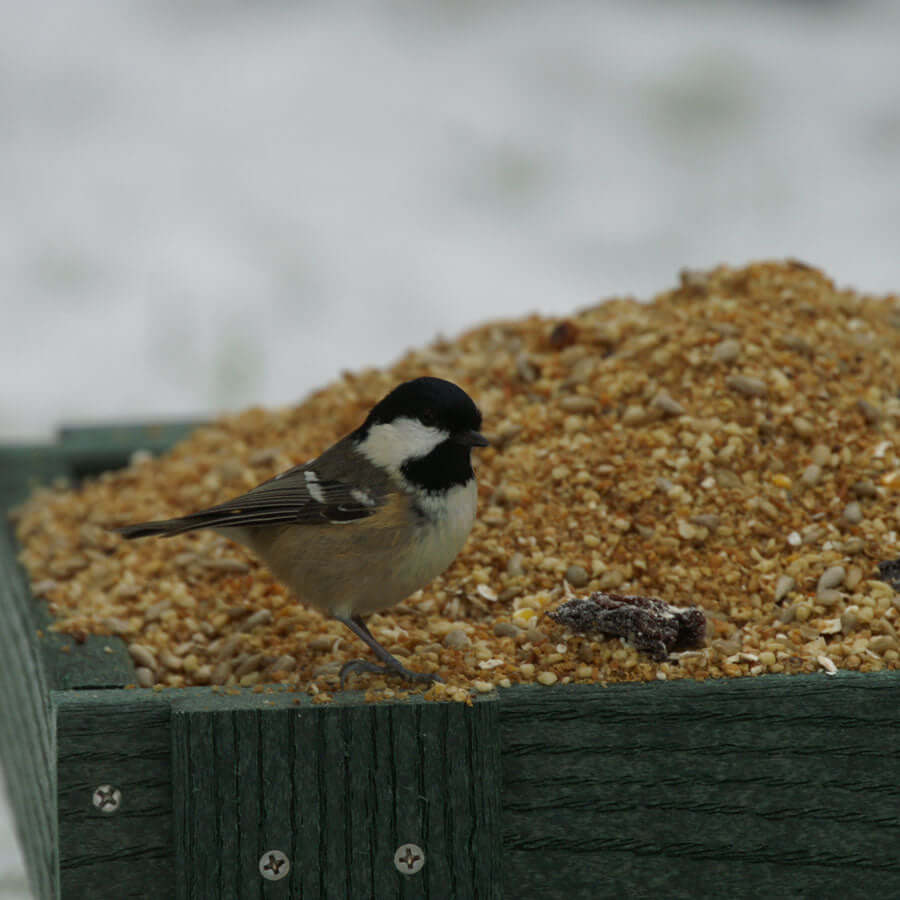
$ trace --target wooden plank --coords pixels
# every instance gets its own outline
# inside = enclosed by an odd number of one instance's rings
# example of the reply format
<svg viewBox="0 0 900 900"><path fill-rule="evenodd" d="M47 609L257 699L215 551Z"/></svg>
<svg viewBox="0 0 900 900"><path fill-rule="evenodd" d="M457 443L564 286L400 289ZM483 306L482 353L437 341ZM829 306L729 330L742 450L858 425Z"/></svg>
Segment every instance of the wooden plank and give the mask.
<svg viewBox="0 0 900 900"><path fill-rule="evenodd" d="M179 421L165 420L165 421L146 423L130 422L91 424L70 424L61 426L58 431L58 441L68 451L79 450L88 452L114 450L129 454L141 448L153 452L162 452L187 436L201 424L198 420L183 420Z"/></svg>
<svg viewBox="0 0 900 900"><path fill-rule="evenodd" d="M500 698L486 698L474 704L475 715L465 717L468 747L462 757L467 760L471 774L468 776L469 800L454 805L453 813L457 822L470 821L470 832L479 838L475 843L476 851L468 856L471 867L467 878L473 889L472 897L480 898L502 897L502 872L505 856L502 840L502 748L499 722ZM450 721L448 727L449 734L455 734L461 724ZM496 736L494 740L484 740L486 734ZM458 824L454 830L457 834L461 829ZM462 855L462 849L456 856Z"/></svg>
<svg viewBox="0 0 900 900"><path fill-rule="evenodd" d="M197 421L163 422L146 424L130 423L95 425L63 426L58 433L60 448L65 454L70 474L75 480L95 476L105 471L125 467L135 450L145 450L154 454L163 453L197 427Z"/></svg>
<svg viewBox="0 0 900 900"><path fill-rule="evenodd" d="M2 596L8 595L18 611L22 627L41 658L43 676L48 690L67 690L81 688L122 687L135 681L135 672L124 642L119 637L90 635L81 643L75 642L71 636L50 630L53 622L44 599L31 597L27 576L18 562L19 546L8 518L4 513L0 529L0 563L5 581ZM38 484L45 484L70 474L71 455L62 447L0 447L0 507L5 511L21 500Z"/></svg>
<svg viewBox="0 0 900 900"><path fill-rule="evenodd" d="M321 862L324 858L325 830L320 810L324 807L327 790L324 767L321 762L325 753L324 730L314 727L319 711L310 704L300 704L291 718L288 764L291 768L292 783L295 787L292 796L294 830L290 847L290 858L292 866L292 890L301 897L320 897L324 895L325 867Z"/></svg>
<svg viewBox="0 0 900 900"><path fill-rule="evenodd" d="M0 509L6 510L25 500L36 486L49 484L60 478L74 481L126 465L133 452L142 448L154 453L163 453L197 427L197 422L168 422L146 425L95 426L61 428L57 442L40 444L28 443L0 445Z"/></svg>
<svg viewBox="0 0 900 900"><path fill-rule="evenodd" d="M472 706L426 703L418 699L394 703L364 704L356 693L326 706L315 706L307 696L286 693L218 695L205 691L182 691L173 696L172 735L179 898L188 898L301 896L305 898L446 898L451 883L456 897L499 898L499 762L496 701L482 701ZM426 866L414 875L399 874L392 860L398 845L413 841L426 851ZM261 855L278 849L290 859L290 873L281 881L264 881L257 868ZM203 862L197 855L209 853L210 847L229 848L230 861Z"/></svg>
<svg viewBox="0 0 900 900"><path fill-rule="evenodd" d="M50 484L59 478L66 479L70 476L67 454L61 447L54 445L21 444L0 446L0 508L6 512L26 499L37 486Z"/></svg>
<svg viewBox="0 0 900 900"><path fill-rule="evenodd" d="M0 730L0 752L17 832L23 851L31 888L37 897L55 897L57 863L55 805L52 781L55 748L47 706L47 687L40 654L36 646L30 600L25 590L16 560L8 523L5 519L0 522L0 666L0 694L4 698L2 726Z"/></svg>
<svg viewBox="0 0 900 900"><path fill-rule="evenodd" d="M771 676L757 679L595 687L570 686L544 690L521 688L504 692L500 710L503 756L504 884L511 897L527 883L535 896L621 897L641 893L654 896L861 896L876 883L878 896L900 896L900 862L894 850L900 838L900 754L900 682L895 673L867 674L840 673L836 676Z"/></svg>
<svg viewBox="0 0 900 900"><path fill-rule="evenodd" d="M137 682L133 663L127 651L127 645L118 637L107 635L88 635L83 643L75 642L70 635L49 630L49 622L41 630L40 636L35 638L42 658L44 671L48 687L53 690L120 688ZM46 608L42 603L37 612L43 618Z"/></svg>
<svg viewBox="0 0 900 900"><path fill-rule="evenodd" d="M56 793L58 815L59 883L62 898L95 898L107 896L138 898L174 897L175 860L172 827L171 751L169 730L170 708L167 699L152 691L109 690L56 692L52 694L58 752ZM100 785L110 785L121 791L121 803L115 812L105 813L94 806L93 793Z"/></svg>

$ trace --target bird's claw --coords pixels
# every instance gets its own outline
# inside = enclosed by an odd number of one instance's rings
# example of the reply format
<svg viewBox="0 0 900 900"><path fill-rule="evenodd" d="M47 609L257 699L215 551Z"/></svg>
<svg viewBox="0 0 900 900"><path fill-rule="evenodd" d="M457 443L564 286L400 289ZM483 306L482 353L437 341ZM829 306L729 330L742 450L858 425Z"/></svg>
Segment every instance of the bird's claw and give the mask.
<svg viewBox="0 0 900 900"><path fill-rule="evenodd" d="M341 690L345 690L345 681L348 675L356 673L374 673L403 678L405 680L413 682L433 683L434 682L443 683L443 679L435 673L428 673L412 671L398 664L397 666L381 665L362 659L356 659L347 662L342 666L339 675Z"/></svg>

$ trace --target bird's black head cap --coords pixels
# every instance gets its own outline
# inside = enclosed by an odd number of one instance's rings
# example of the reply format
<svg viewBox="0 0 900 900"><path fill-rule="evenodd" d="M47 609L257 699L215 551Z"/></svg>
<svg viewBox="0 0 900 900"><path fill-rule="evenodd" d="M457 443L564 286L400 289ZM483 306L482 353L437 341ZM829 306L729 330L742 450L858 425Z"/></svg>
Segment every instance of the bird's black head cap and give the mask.
<svg viewBox="0 0 900 900"><path fill-rule="evenodd" d="M428 492L446 491L457 485L466 485L474 476L471 461L471 447L489 444L480 432L482 417L478 408L466 392L451 382L433 377L421 377L399 385L373 408L365 422L357 432L357 440L363 440L372 427L393 422L405 418L419 421L424 425L446 433L447 437L424 455L411 457L402 465L401 470L407 481Z"/></svg>
<svg viewBox="0 0 900 900"><path fill-rule="evenodd" d="M436 377L424 376L400 384L385 397L371 410L364 427L390 422L403 417L417 419L426 425L446 431L451 434L480 431L482 416L476 405L466 392L451 382Z"/></svg>

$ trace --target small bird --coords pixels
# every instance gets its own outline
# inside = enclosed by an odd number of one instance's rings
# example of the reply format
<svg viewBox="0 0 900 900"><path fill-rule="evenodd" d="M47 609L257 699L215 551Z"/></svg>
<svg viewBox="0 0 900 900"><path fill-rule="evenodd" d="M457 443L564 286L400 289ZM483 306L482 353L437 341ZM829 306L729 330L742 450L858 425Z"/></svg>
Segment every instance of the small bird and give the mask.
<svg viewBox="0 0 900 900"><path fill-rule="evenodd" d="M489 445L481 433L482 415L468 394L452 382L432 377L421 377L401 384L375 405L361 425L311 461L288 470L225 503L178 518L129 525L115 529L125 537L170 536L198 529L210 529L251 549L299 599L343 623L370 647L382 665L359 659L345 663L340 672L341 688L350 673L373 672L399 676L413 682L442 681L436 674L410 671L375 640L363 617L397 604L445 570L461 550L474 522L478 489L471 461L471 448Z"/></svg>

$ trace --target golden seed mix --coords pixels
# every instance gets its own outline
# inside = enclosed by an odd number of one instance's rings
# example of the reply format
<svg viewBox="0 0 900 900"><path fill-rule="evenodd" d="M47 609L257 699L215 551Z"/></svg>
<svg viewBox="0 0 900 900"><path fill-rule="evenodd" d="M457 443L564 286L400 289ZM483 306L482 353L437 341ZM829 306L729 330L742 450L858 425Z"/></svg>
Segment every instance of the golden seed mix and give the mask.
<svg viewBox="0 0 900 900"><path fill-rule="evenodd" d="M140 686L220 685L224 688L280 684L328 698L343 662L368 652L343 626L302 605L242 548L210 532L128 542L108 530L110 526L183 514L223 501L318 453L360 423L372 405L401 381L428 373L458 382L480 405L492 446L479 453L479 517L464 550L446 573L406 602L368 621L376 637L411 668L439 671L448 683L431 687L429 697L460 700L516 682L618 681L898 668L898 595L877 576L877 562L900 556L900 297L872 298L836 288L824 274L796 262L682 273L680 286L648 303L614 299L561 320L538 317L490 324L410 353L388 370L348 374L293 409L250 409L203 427L159 459L136 453L130 466L73 489L41 489L17 513L21 555L36 596L46 598L60 630L82 639L87 632L119 635L128 643ZM569 597L598 590L655 596L678 606L699 605L707 616L707 645L657 662L621 641L574 635L544 615ZM388 697L407 685L379 676L354 676L349 684Z"/></svg>

